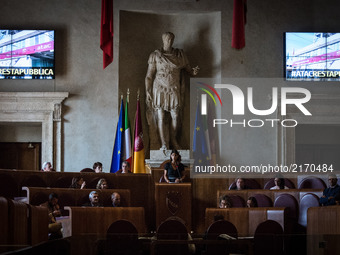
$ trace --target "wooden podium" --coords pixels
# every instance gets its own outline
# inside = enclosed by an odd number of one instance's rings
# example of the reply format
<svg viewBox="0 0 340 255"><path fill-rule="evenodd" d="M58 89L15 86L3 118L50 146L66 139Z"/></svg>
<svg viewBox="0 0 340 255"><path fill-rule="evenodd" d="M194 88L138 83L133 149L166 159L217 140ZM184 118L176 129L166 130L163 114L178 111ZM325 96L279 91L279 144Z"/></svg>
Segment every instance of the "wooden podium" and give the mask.
<svg viewBox="0 0 340 255"><path fill-rule="evenodd" d="M166 183L157 183L155 186L155 192L156 214L156 229L164 221L170 218L178 218L182 219L188 231L191 231L191 199L192 195L191 188L191 183L170 184Z"/></svg>

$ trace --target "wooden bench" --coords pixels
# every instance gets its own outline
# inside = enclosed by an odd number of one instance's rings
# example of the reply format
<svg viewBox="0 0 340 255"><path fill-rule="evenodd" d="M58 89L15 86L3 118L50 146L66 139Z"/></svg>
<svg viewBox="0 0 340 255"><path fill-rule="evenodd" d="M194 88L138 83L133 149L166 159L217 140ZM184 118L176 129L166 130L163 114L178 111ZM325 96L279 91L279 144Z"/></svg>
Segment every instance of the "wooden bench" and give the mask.
<svg viewBox="0 0 340 255"><path fill-rule="evenodd" d="M249 189L245 190L239 190L241 191L233 190L218 190L217 192L216 205L218 208L219 204L219 197L223 195L237 195L241 197L246 201L251 196L253 196L257 194L263 194L269 197L272 201L274 204L275 199L281 194L289 194L296 198L297 201L299 202L302 196L308 193L311 193L317 195L318 197L322 196L323 190L319 189L302 189L304 190L296 189L272 190L256 189L255 189Z"/></svg>
<svg viewBox="0 0 340 255"><path fill-rule="evenodd" d="M59 204L62 209L65 206L81 206L89 201L89 193L96 189L81 189L59 188L49 188L27 187L22 188L26 193L26 199L27 203L34 205L39 205L47 201L50 193L56 193L59 197ZM121 206L127 207L131 205L130 198L130 190L126 189L103 189L101 190L96 190L99 194L99 201L105 206L112 206L111 197L112 192L118 192L121 196Z"/></svg>
<svg viewBox="0 0 340 255"><path fill-rule="evenodd" d="M0 253L7 251L18 249L43 242L48 240L48 221L49 223L47 208L29 205L8 198L0 197L0 221L1 225L0 238Z"/></svg>
<svg viewBox="0 0 340 255"><path fill-rule="evenodd" d="M266 220L272 220L277 221L285 230L286 218L286 208L275 207L262 207L260 208L230 208L222 209L210 208L206 208L205 217L205 222L206 230L214 221L214 216L218 215L222 215L225 220L229 221L234 224L238 232L239 237L253 237L257 226L262 222Z"/></svg>
<svg viewBox="0 0 340 255"><path fill-rule="evenodd" d="M49 219L48 212L47 208L42 207L38 206L28 205L29 214L28 225L28 236L30 245L36 245L40 243L48 240L48 229Z"/></svg>
<svg viewBox="0 0 340 255"><path fill-rule="evenodd" d="M340 206L334 205L335 206L312 207L309 208L307 214L307 254L316 255L322 252L327 253L327 251L331 251L335 252L340 250L340 244L339 240L340 230Z"/></svg>
<svg viewBox="0 0 340 255"><path fill-rule="evenodd" d="M94 234L105 235L110 225L117 220L124 219L128 220L134 224L139 233L146 233L145 217L144 208L140 207L76 207L67 207L63 208L69 211L69 220L64 222L64 224L69 224L71 228L70 234L73 236L77 235L90 234Z"/></svg>
<svg viewBox="0 0 340 255"><path fill-rule="evenodd" d="M149 230L155 229L154 216L155 201L154 200L154 183L151 174L123 174L101 173L60 172L42 172L36 171L16 170L0 169L0 185L0 195L12 198L22 196L26 196L26 191L22 191L22 187L40 187L63 188L69 188L73 177L81 177L85 180L87 189L94 189L97 183L100 178L105 178L107 181L110 189L129 189L131 198L131 206L145 208L147 226L151 229Z"/></svg>

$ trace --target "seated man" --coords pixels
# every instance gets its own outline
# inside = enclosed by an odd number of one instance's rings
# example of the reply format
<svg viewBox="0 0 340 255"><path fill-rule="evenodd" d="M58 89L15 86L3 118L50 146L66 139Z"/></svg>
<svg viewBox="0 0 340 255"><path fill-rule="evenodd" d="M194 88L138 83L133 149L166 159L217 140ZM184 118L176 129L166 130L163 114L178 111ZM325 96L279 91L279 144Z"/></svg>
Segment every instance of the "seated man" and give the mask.
<svg viewBox="0 0 340 255"><path fill-rule="evenodd" d="M242 178L237 178L235 181L236 185L235 186L230 188L230 190L243 190L248 189L250 188L246 185L245 184L245 180Z"/></svg>
<svg viewBox="0 0 340 255"><path fill-rule="evenodd" d="M274 182L275 184L274 186L269 189L271 190L287 189L290 189L286 186L285 185L285 179L283 178L284 177L278 176L274 178Z"/></svg>
<svg viewBox="0 0 340 255"><path fill-rule="evenodd" d="M91 191L89 195L89 198L90 202L84 204L83 206L88 207L99 207L103 206L99 203L99 195L97 191Z"/></svg>
<svg viewBox="0 0 340 255"><path fill-rule="evenodd" d="M63 236L61 231L62 227L61 223L60 223L56 221L56 217L62 216L61 215L61 214L58 203L58 195L55 193L51 193L49 196L49 200L46 202L40 205L40 206L45 207L48 209L49 223L48 227L49 231L49 240L53 239L62 238Z"/></svg>
<svg viewBox="0 0 340 255"><path fill-rule="evenodd" d="M114 192L114 194L113 192L111 196L112 206L115 207L121 207L121 203L120 205L121 201L120 198L120 194L116 192Z"/></svg>
<svg viewBox="0 0 340 255"><path fill-rule="evenodd" d="M116 172L117 174L124 173L131 173L130 167L130 163L128 161L124 161L123 160L122 165L120 170Z"/></svg>
<svg viewBox="0 0 340 255"><path fill-rule="evenodd" d="M323 196L320 199L320 204L323 206L336 205L335 198L340 192L340 187L337 183L337 178L335 174L331 174L328 178L329 185L330 187L325 189L323 192Z"/></svg>

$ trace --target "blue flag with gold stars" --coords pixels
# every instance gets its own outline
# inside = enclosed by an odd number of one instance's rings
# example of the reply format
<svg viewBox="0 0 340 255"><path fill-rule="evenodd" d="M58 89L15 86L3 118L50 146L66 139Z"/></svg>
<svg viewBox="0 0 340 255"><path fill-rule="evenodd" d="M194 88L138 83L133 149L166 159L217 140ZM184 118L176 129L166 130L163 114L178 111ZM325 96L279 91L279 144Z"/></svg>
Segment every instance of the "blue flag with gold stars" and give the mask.
<svg viewBox="0 0 340 255"><path fill-rule="evenodd" d="M200 165L198 166L208 165L209 159L207 143L206 144L205 129L203 123L203 118L200 112L200 103L198 102L197 106L195 122L195 126L193 138L193 145L194 165L196 166Z"/></svg>
<svg viewBox="0 0 340 255"><path fill-rule="evenodd" d="M113 173L117 172L120 168L123 160L123 153L124 133L124 109L123 100L122 98L121 103L119 118L117 126L115 140L113 152L111 165L110 172Z"/></svg>

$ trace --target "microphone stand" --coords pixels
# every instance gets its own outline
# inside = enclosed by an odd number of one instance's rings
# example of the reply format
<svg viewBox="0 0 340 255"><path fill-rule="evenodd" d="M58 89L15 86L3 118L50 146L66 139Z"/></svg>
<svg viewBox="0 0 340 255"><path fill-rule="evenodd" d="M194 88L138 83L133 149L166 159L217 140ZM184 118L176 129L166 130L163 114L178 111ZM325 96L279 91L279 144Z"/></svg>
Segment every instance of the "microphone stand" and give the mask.
<svg viewBox="0 0 340 255"><path fill-rule="evenodd" d="M178 173L179 177L181 183L182 182L181 177L180 170L179 172L177 161L176 163L176 169Z"/></svg>

